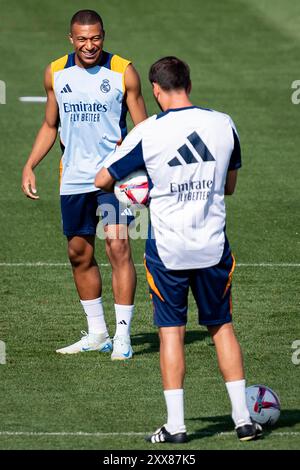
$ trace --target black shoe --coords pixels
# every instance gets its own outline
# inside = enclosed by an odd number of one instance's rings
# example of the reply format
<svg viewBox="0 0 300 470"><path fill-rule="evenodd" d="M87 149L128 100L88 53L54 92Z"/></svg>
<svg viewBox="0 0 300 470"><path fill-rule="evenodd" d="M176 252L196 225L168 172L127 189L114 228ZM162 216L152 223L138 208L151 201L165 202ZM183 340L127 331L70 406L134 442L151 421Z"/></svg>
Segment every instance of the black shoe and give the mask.
<svg viewBox="0 0 300 470"><path fill-rule="evenodd" d="M180 432L172 434L167 431L164 425L162 427L158 429L151 435L146 437L146 441L153 443L161 443L165 442L174 443L183 443L187 442L187 433L185 432Z"/></svg>
<svg viewBox="0 0 300 470"><path fill-rule="evenodd" d="M235 428L236 430L237 436L240 441L247 441L256 439L261 437L262 435L262 427L257 423L253 421L251 424L242 425Z"/></svg>

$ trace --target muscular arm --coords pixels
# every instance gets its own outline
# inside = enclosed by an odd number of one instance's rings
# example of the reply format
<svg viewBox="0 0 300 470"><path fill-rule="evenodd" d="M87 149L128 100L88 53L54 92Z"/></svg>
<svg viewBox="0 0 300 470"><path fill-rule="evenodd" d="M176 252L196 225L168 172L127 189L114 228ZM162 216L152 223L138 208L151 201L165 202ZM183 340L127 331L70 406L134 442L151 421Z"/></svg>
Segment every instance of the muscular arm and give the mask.
<svg viewBox="0 0 300 470"><path fill-rule="evenodd" d="M107 169L108 168L103 167L97 174L95 180L95 186L104 190L108 192L113 192L113 189L115 181Z"/></svg>
<svg viewBox="0 0 300 470"><path fill-rule="evenodd" d="M135 126L147 118L147 114L143 97L142 98L140 79L138 74L132 65L129 65L125 72L126 101L126 102L133 122ZM112 192L114 187L115 179L111 175L107 169L103 167L96 176L95 181L95 186L104 190L108 192ZM127 143L128 136L126 140Z"/></svg>
<svg viewBox="0 0 300 470"><path fill-rule="evenodd" d="M35 176L33 170L47 154L52 147L56 139L58 123L58 108L52 84L51 69L49 64L45 71L44 84L47 95L47 100L45 114L45 118L35 140L30 154L23 170L22 179L22 189L26 196L32 199L36 199L40 198L36 194Z"/></svg>
<svg viewBox="0 0 300 470"><path fill-rule="evenodd" d="M129 111L134 125L136 125L143 121L147 118L147 113L143 97L141 93L141 84L139 76L133 65L129 64L125 72L126 101L127 106Z"/></svg>

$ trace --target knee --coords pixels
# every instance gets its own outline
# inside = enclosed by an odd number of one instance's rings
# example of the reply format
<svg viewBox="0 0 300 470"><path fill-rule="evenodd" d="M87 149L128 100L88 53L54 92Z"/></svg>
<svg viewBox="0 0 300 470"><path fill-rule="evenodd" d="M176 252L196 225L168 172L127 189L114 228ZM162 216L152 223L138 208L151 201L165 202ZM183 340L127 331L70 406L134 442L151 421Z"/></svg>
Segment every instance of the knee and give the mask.
<svg viewBox="0 0 300 470"><path fill-rule="evenodd" d="M221 325L209 326L207 327L210 334L214 342L216 339L223 338L227 338L234 337L235 335L232 323L226 323Z"/></svg>
<svg viewBox="0 0 300 470"><path fill-rule="evenodd" d="M112 264L122 264L127 261L131 260L131 252L129 243L128 239L113 239L107 238L106 241L106 252Z"/></svg>
<svg viewBox="0 0 300 470"><path fill-rule="evenodd" d="M68 248L68 256L71 264L73 268L76 268L81 266L88 265L91 263L92 258L87 250L82 246L75 246L69 245Z"/></svg>

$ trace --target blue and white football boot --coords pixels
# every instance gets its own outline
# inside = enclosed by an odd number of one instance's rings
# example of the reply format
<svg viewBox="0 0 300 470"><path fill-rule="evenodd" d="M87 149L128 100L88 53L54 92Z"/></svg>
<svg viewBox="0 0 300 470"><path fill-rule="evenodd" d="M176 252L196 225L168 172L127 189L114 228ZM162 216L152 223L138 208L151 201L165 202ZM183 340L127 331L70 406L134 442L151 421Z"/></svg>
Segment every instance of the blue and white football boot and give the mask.
<svg viewBox="0 0 300 470"><path fill-rule="evenodd" d="M107 336L104 334L88 334L84 331L81 331L82 337L79 341L69 346L56 350L57 353L66 354L75 354L81 352L95 351L104 352L112 352L112 342L109 336Z"/></svg>
<svg viewBox="0 0 300 470"><path fill-rule="evenodd" d="M120 336L115 336L113 340L113 351L111 356L111 360L124 360L131 359L133 354L133 351L131 346L130 337L129 335L118 335Z"/></svg>

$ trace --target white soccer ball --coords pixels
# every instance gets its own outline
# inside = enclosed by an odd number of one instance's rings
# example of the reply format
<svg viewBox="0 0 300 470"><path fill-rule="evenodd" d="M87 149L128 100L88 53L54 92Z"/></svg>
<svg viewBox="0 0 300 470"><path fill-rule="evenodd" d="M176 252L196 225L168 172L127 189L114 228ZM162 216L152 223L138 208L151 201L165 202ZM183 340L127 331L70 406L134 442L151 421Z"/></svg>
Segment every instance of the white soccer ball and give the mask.
<svg viewBox="0 0 300 470"><path fill-rule="evenodd" d="M144 170L137 170L129 175L125 178L115 183L114 191L116 196L119 201L125 204L139 208L143 208L148 205L149 201L149 190L147 174Z"/></svg>
<svg viewBox="0 0 300 470"><path fill-rule="evenodd" d="M262 425L274 425L277 421L279 419L281 406L280 401L278 396L273 390L266 386L262 385L253 385L246 388L246 395L247 405L251 418L256 422Z"/></svg>

